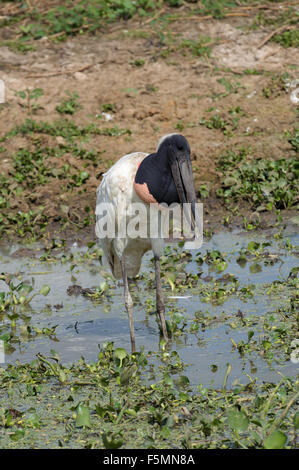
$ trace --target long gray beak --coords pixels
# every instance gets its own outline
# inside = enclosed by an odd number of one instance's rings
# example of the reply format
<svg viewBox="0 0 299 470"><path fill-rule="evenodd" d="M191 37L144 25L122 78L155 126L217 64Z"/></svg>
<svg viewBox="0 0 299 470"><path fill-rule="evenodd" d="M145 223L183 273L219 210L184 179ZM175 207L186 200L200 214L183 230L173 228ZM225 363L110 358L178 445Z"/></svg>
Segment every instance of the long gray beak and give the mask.
<svg viewBox="0 0 299 470"><path fill-rule="evenodd" d="M180 201L183 205L184 212L187 220L190 224L192 231L194 231L195 225L198 225L199 223L198 217L196 217L196 197L194 185L192 168L190 159L187 158L179 162L175 159L171 166L171 170ZM191 203L191 214L187 207Z"/></svg>

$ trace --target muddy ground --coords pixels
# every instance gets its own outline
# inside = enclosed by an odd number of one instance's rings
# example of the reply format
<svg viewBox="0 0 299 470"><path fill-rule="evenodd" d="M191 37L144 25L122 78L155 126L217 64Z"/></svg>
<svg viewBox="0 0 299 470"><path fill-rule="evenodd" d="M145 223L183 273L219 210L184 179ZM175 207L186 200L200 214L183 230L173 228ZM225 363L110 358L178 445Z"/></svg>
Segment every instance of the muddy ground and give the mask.
<svg viewBox="0 0 299 470"><path fill-rule="evenodd" d="M52 234L62 229L71 233L79 227L90 238L94 237L92 215L95 205L95 192L103 173L123 155L134 151L153 152L161 135L173 132L182 132L191 144L196 189L202 194L203 184L210 195L205 198L205 223L212 228L221 222L227 211L215 191L220 187L222 174L217 167L218 157L228 150L247 149L249 159L259 157L269 159L287 158L295 155L285 134L296 125L296 107L290 99L290 89L286 84L298 78L299 48L285 48L276 42L265 41L275 26L258 24L257 18L261 11L253 8L221 19L207 19L191 15L192 3L181 8L182 16L175 21L163 22L159 15L152 23L150 18L136 20L120 21L93 35L80 34L60 43L46 37L34 42L34 50L23 54L4 46L0 46L0 77L6 86L6 103L0 106L0 130L2 136L28 119L51 122L64 118L71 120L79 126L94 125L102 129L117 127L123 131L122 135L89 135L78 140L84 149L96 151L94 161L79 158L66 151L63 155L47 157L50 168L60 168L67 164L77 172L88 171L89 178L80 185L67 188L67 178L50 178L43 184L39 184L10 199L9 214L42 208L48 222L46 233ZM12 156L20 149L36 149L37 141L40 148L53 147L63 148L66 143L64 136L20 133L0 144L1 175L13 175ZM63 115L55 109L68 97L68 93L77 93L80 106L73 115ZM16 93L24 90L41 88L44 94L32 102L33 109L28 108L26 100ZM226 128L209 128L202 123L216 113L227 122ZM192 48L193 41L198 42L202 36L208 37L209 54ZM287 4L271 4L263 14L267 17L275 16L279 8L286 9ZM1 40L12 37L11 26L0 30ZM266 213L263 220L275 220L275 214ZM82 223L87 212L90 216L89 222ZM249 207L238 204L245 214Z"/></svg>

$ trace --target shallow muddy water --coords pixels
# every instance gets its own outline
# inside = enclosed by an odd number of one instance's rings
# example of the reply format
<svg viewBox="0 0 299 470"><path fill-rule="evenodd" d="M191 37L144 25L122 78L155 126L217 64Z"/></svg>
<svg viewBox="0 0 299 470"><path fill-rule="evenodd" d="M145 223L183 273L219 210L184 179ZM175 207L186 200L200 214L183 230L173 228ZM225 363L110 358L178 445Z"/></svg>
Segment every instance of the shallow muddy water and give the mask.
<svg viewBox="0 0 299 470"><path fill-rule="evenodd" d="M262 318L289 302L287 289L268 293L269 285L276 281L285 282L292 268L298 266L298 249L294 248L299 241L299 236L295 229L289 229L280 240L252 233L222 232L205 241L201 249L194 252L192 261L187 264L186 271L193 274L203 271L194 288L171 290L167 282L164 286L166 313L174 310L180 313L184 323L179 334L173 336L169 351L176 350L184 363L189 365L184 370L192 385L221 387L228 364L232 365L227 384L231 386L235 382L246 383L251 380L276 382L283 375L295 375L299 365L289 360L282 360L277 356L271 362L254 350L242 355L235 345L243 342L248 345L248 331L253 332L255 341L262 341L265 336ZM34 292L47 284L51 289L47 297L37 295L16 321L19 340L12 342L5 355L5 363L14 363L17 359L22 362L31 362L38 352L47 355L52 348L59 353L62 363L73 363L82 356L88 361L96 361L100 345L112 340L115 347L130 350L129 326L123 300L123 290L121 285L110 280L109 295L96 302L82 296L68 295L67 288L73 284L88 288L98 286L105 278L105 267L95 260L80 258L80 262L76 262L76 257L85 253L88 248L71 247L75 258L70 261L61 261L58 254L55 262L46 262L39 259L41 252L37 249L35 257L11 257L19 246L0 248L0 273L17 274L20 280L35 279ZM146 281L141 278L131 289L133 294L136 343L137 349L142 348L146 351L156 351L159 347L159 332L155 314L147 312L146 303L154 299L154 290L147 287ZM228 273L236 277L240 288L251 286L252 296L230 294L215 302L209 298L208 286L212 285ZM238 261L241 249L254 240L259 243L270 243L264 249L268 256L254 257L243 264ZM220 271L211 264L196 262L196 255L204 257L206 253L219 250L227 263L226 269ZM40 329L56 327L54 335L40 334L33 337L23 334L26 325ZM196 330L190 327L200 311L204 318L212 319ZM153 272L150 252L144 257L141 272ZM0 335L11 330L7 316L3 315ZM238 312L247 319L256 318L250 324L242 325L238 319ZM8 286L1 281L0 292L8 290ZM217 286L224 289L229 285L225 280ZM287 237L293 249L284 247ZM207 294L197 287L207 286Z"/></svg>

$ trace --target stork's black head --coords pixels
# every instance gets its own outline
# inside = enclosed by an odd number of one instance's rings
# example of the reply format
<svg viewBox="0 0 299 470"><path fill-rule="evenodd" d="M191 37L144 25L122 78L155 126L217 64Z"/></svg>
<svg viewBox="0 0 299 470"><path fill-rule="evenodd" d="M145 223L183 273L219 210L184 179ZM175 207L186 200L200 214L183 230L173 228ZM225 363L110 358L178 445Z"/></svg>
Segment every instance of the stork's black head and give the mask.
<svg viewBox="0 0 299 470"><path fill-rule="evenodd" d="M171 162L175 158L183 159L186 158L190 158L190 148L189 144L187 140L183 135L179 134L169 134L161 138L158 144L157 153L160 154L164 154L166 151Z"/></svg>
<svg viewBox="0 0 299 470"><path fill-rule="evenodd" d="M171 204L176 202L181 203L189 202L194 204L196 199L195 194L190 156L190 147L188 142L185 137L179 134L170 134L165 136L159 141L156 153L148 155L141 163L136 174L134 185L136 191L140 198L145 202L154 202Z"/></svg>

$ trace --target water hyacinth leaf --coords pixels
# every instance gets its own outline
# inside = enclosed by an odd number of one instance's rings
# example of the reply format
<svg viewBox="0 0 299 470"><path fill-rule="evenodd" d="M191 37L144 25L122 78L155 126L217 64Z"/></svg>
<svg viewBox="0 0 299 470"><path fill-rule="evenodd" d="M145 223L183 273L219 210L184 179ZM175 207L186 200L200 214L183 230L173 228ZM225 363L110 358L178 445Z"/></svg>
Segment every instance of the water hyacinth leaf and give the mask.
<svg viewBox="0 0 299 470"><path fill-rule="evenodd" d="M181 386L185 386L189 385L190 382L188 377L184 375L182 375L176 380L175 381L176 385Z"/></svg>
<svg viewBox="0 0 299 470"><path fill-rule="evenodd" d="M254 335L254 331L250 330L250 332L249 330L247 334L248 336L248 341L249 343L251 339Z"/></svg>
<svg viewBox="0 0 299 470"><path fill-rule="evenodd" d="M127 354L126 350L122 348L116 348L114 352L115 358L117 358L120 362L120 367L122 367L123 360L126 358Z"/></svg>
<svg viewBox="0 0 299 470"><path fill-rule="evenodd" d="M19 303L22 305L24 305L26 302L27 301L26 296L22 295L19 297Z"/></svg>
<svg viewBox="0 0 299 470"><path fill-rule="evenodd" d="M228 264L226 261L222 261L218 263L217 264L217 270L220 272L224 271L226 268L227 270Z"/></svg>
<svg viewBox="0 0 299 470"><path fill-rule="evenodd" d="M90 428L91 427L90 418L90 411L89 406L83 403L79 403L76 410L76 426L79 427L86 427Z"/></svg>
<svg viewBox="0 0 299 470"><path fill-rule="evenodd" d="M128 384L136 375L138 368L136 364L134 364L129 367L125 368L121 373L119 377L119 381L121 386Z"/></svg>
<svg viewBox="0 0 299 470"><path fill-rule="evenodd" d="M106 291L109 287L109 285L106 281L102 281L100 284L100 289L102 292Z"/></svg>
<svg viewBox="0 0 299 470"><path fill-rule="evenodd" d="M239 410L235 408L230 410L229 410L227 414L228 419L228 423L234 430L239 431L246 431L249 425L249 421L246 415L243 411L239 411Z"/></svg>
<svg viewBox="0 0 299 470"><path fill-rule="evenodd" d="M253 274L258 273L262 271L262 266L260 264L256 263L255 263L250 266L250 272Z"/></svg>
<svg viewBox="0 0 299 470"><path fill-rule="evenodd" d="M173 384L173 382L169 375L170 374L165 374L164 381L166 385L172 386Z"/></svg>
<svg viewBox="0 0 299 470"><path fill-rule="evenodd" d="M280 449L284 448L285 445L287 440L287 436L282 432L279 430L275 430L265 439L264 443L264 447L267 449Z"/></svg>
<svg viewBox="0 0 299 470"><path fill-rule="evenodd" d="M172 291L174 291L175 287L176 274L174 273L168 273L166 276L168 282L170 286Z"/></svg>
<svg viewBox="0 0 299 470"><path fill-rule="evenodd" d="M162 351L165 351L166 346L166 342L164 338L161 338L159 344L161 348ZM168 320L166 320L167 330L168 334L171 330L170 330L171 328Z"/></svg>
<svg viewBox="0 0 299 470"><path fill-rule="evenodd" d="M128 415L128 416L135 417L137 416L137 412L133 409L131 408L129 408L125 410L124 413Z"/></svg>
<svg viewBox="0 0 299 470"><path fill-rule="evenodd" d="M226 388L227 380L231 372L232 368L231 364L229 363L227 363L227 367L223 382L223 389L225 389ZM235 342L233 343L237 346Z"/></svg>
<svg viewBox="0 0 299 470"><path fill-rule="evenodd" d="M40 294L46 296L48 295L50 291L50 287L46 285L42 287L39 292Z"/></svg>
<svg viewBox="0 0 299 470"><path fill-rule="evenodd" d="M15 442L19 441L20 439L24 438L25 434L25 430L24 430L19 429L14 432L14 433L10 435L10 439L14 441Z"/></svg>
<svg viewBox="0 0 299 470"><path fill-rule="evenodd" d="M118 433L107 432L102 434L102 438L104 446L107 449L116 449L120 448L123 444L123 440L121 438L120 434Z"/></svg>
<svg viewBox="0 0 299 470"><path fill-rule="evenodd" d="M59 354L53 349L50 350L51 356L51 358L58 362L59 362L60 358Z"/></svg>
<svg viewBox="0 0 299 470"><path fill-rule="evenodd" d="M250 241L248 244L247 249L247 251L252 252L257 251L259 249L260 245L260 243L254 241Z"/></svg>
<svg viewBox="0 0 299 470"><path fill-rule="evenodd" d="M21 283L18 287L17 290L24 296L28 295L33 289L32 285L28 285L28 284Z"/></svg>
<svg viewBox="0 0 299 470"><path fill-rule="evenodd" d="M29 412L26 416L26 421L27 425L28 425L34 428L37 428L41 425L40 420L35 410L34 409L30 409L30 414Z"/></svg>

